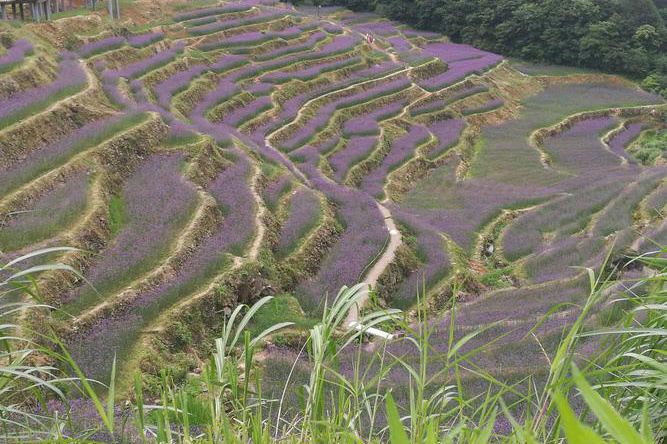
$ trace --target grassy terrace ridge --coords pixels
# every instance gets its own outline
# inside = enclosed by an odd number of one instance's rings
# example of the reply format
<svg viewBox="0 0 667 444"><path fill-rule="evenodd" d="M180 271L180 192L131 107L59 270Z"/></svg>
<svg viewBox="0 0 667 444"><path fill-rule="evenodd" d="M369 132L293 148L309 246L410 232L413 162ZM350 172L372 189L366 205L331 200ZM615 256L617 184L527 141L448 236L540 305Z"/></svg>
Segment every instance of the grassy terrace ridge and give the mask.
<svg viewBox="0 0 667 444"><path fill-rule="evenodd" d="M0 435L10 443L52 437L51 442L175 443L372 442L548 442L660 442L664 437L664 336L664 274L664 252L650 242L667 243L667 175L665 142L667 103L628 79L598 71L533 64L487 52L369 13L260 0L186 2L159 0L154 9L137 2L122 2L120 23L86 9L48 24L0 22L0 256L11 266L0 269L7 303L37 300L51 307L0 308L7 352L0 368L0 379L11 370L0 406ZM35 350L10 352L21 332L35 336ZM387 341L355 329L359 324L393 334ZM71 384L67 376L94 378L108 385ZM633 325L646 329L644 337L620 329ZM57 374L64 378L48 386L37 381ZM28 268L33 281L9 272ZM28 407L50 419L27 418ZM24 403L27 393L49 402ZM51 333L70 351L64 356ZM81 400L63 405L75 391ZM128 400L128 411L114 412Z"/></svg>

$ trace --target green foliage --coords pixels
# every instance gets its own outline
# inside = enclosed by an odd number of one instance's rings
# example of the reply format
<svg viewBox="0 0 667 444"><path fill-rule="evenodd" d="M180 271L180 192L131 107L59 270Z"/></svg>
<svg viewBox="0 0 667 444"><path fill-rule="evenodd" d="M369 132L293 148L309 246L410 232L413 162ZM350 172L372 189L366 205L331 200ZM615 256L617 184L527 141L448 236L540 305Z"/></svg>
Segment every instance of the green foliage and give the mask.
<svg viewBox="0 0 667 444"><path fill-rule="evenodd" d="M640 163L644 165L652 165L659 157L664 157L665 151L667 151L667 130L663 130L659 131L649 131L644 135L640 139L630 151L633 157Z"/></svg>
<svg viewBox="0 0 667 444"><path fill-rule="evenodd" d="M123 203L121 197L116 196L112 196L109 200L108 208L109 214L109 229L112 236L115 236L119 232L122 227L126 217Z"/></svg>
<svg viewBox="0 0 667 444"><path fill-rule="evenodd" d="M666 329L665 272L640 281L645 291L628 291L626 318L616 327L600 331L586 331L586 323L611 284L588 269L590 293L579 317L565 334L550 361L549 376L542 388L529 384L527 393L520 393L518 386L507 386L479 369L479 375L490 388L476 400L465 396L461 390L460 370L467 356L485 351L486 345L468 351L463 347L486 329L473 331L454 341L455 314L450 317L448 346L436 355L429 338L439 325L427 321L425 301L418 301L416 316L409 324L399 320L397 310L378 311L362 317L357 325L344 325L348 312L366 296L366 284L341 289L331 306L325 307L322 319L311 326L304 348L309 353L295 363L287 376L283 395L271 406L262 393L261 368L254 359L260 341L292 323L282 322L260 330L282 314L289 297L264 297L251 307L239 305L225 319L221 337L215 341L215 352L201 370L178 387L174 382L181 353L165 364L160 380L135 375L133 399L118 410L113 363L112 377L104 398L94 389L48 326L40 341L52 344L52 349L9 333L15 326L2 325L3 359L0 369L0 434L6 442L92 443L93 433L108 442L177 443L332 443L389 442L393 444L442 443L563 443L630 443L645 444L663 441L666 432L667 402ZM356 347L351 377L337 372L338 355L345 347L354 347L367 327L399 325L407 335L403 339L415 352L397 357L379 343L370 361L363 357L365 345ZM99 421L90 429L72 433L69 407L58 413L45 402L50 397L88 402ZM304 389L297 389L303 402L296 418L284 417L283 402L297 363L308 368ZM586 336L612 337L609 348L602 343L594 363L575 363L578 342ZM35 280L24 283L25 277L42 269L30 268L16 273L0 285L0 296L17 289L39 300ZM404 370L410 379L407 405L395 402L398 387L387 381L391 371ZM31 257L72 249L43 249L9 263L3 269L14 269ZM41 366L29 357L42 352L64 368ZM155 402L147 405L142 388L157 384L160 394ZM648 266L666 271L667 259L648 257L640 259ZM500 415L510 426L505 435L494 434ZM36 400L43 411L25 407L26 395ZM172 327L187 343L186 325ZM529 406L535 407L534 415L513 416ZM74 272L70 267L54 264L46 269ZM428 364L435 359L442 369L434 374ZM519 397L512 405L503 401L510 396ZM0 307L5 316L10 306L4 302ZM20 305L16 310L39 308ZM382 415L386 420L386 428L379 424ZM583 401L574 408L574 399Z"/></svg>
<svg viewBox="0 0 667 444"><path fill-rule="evenodd" d="M663 77L667 75L667 65L664 54L667 47L667 31L661 12L651 0L543 0L537 1L511 0L329 0L329 4L340 4L354 10L371 10L419 28L439 32L449 36L453 41L464 42L505 55L558 65L579 66L621 73L640 78L652 75ZM664 87L659 91L664 94Z"/></svg>

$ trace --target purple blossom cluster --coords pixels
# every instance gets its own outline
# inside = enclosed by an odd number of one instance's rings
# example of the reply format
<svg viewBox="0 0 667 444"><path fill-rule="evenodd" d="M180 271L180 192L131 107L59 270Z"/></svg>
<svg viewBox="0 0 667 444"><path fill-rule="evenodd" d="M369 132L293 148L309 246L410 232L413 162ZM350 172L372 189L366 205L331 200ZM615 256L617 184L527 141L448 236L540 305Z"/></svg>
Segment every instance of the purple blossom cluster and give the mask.
<svg viewBox="0 0 667 444"><path fill-rule="evenodd" d="M646 201L646 207L649 212L653 215L658 216L662 216L663 212L663 208L667 205L667 186L662 186L648 197Z"/></svg>
<svg viewBox="0 0 667 444"><path fill-rule="evenodd" d="M6 252L45 240L64 230L81 215L86 206L89 177L86 171L80 171L72 176L62 180L56 186L27 205L23 211L5 220L0 229L0 250Z"/></svg>
<svg viewBox="0 0 667 444"><path fill-rule="evenodd" d="M289 214L287 219L281 228L279 238L276 246L279 257L286 257L297 245L299 241L316 223L319 217L321 210L321 205L318 196L311 190L304 189L296 192L290 199L289 204Z"/></svg>
<svg viewBox="0 0 667 444"><path fill-rule="evenodd" d="M347 59L323 63L295 71L281 71L270 73L262 77L262 80L267 82L281 84L296 79L303 81L310 80L326 72L334 71L360 62L361 58L357 56Z"/></svg>
<svg viewBox="0 0 667 444"><path fill-rule="evenodd" d="M291 44L285 47L282 47L256 56L256 60L261 61L265 61L292 54L299 53L303 53L312 50L316 44L327 38L327 34L320 31L312 33L304 43L295 45Z"/></svg>
<svg viewBox="0 0 667 444"><path fill-rule="evenodd" d="M356 46L357 38L347 39L343 36L325 45L318 50L294 55L276 60L271 60L244 68L235 73L229 79L235 82L250 78L260 76L263 72L276 71L285 68L302 61L320 59L336 54L349 51Z"/></svg>
<svg viewBox="0 0 667 444"><path fill-rule="evenodd" d="M156 264L169 247L175 231L187 221L197 201L195 186L185 180L180 171L184 158L182 154L153 154L140 164L124 185L120 195L122 210L116 217L120 217L123 222L122 227L114 239L85 273L87 279L95 289L85 286L79 287L66 297L66 309L75 312L79 312L94 303L100 298L119 290L119 286L136 278Z"/></svg>
<svg viewBox="0 0 667 444"><path fill-rule="evenodd" d="M247 58L239 55L224 54L220 57L209 67L213 72L218 73L222 73L240 66L247 64L248 62Z"/></svg>
<svg viewBox="0 0 667 444"><path fill-rule="evenodd" d="M449 69L444 73L421 81L420 84L425 88L429 90L437 90L453 84L472 74L479 74L489 69L501 61L502 57L494 54L478 50L468 45L462 45L450 43L438 43L425 46L422 50L426 53L431 54L439 58L448 65Z"/></svg>
<svg viewBox="0 0 667 444"><path fill-rule="evenodd" d="M172 96L183 90L190 84L192 80L206 70L206 65L198 64L192 66L185 71L182 71L170 77L154 86L154 91L157 99L157 103L165 109L169 109Z"/></svg>
<svg viewBox="0 0 667 444"><path fill-rule="evenodd" d="M220 204L225 214L223 222L215 232L204 241L170 278L167 282L143 293L112 316L102 319L72 342L68 347L87 376L103 378L108 375L115 352L120 357L125 356L131 349L142 327L153 320L162 310L195 291L221 271L227 262L227 252L240 253L239 249L245 245L250 237L254 224L254 200L246 179L250 166L246 159L240 157L237 162L221 173L207 188Z"/></svg>
<svg viewBox="0 0 667 444"><path fill-rule="evenodd" d="M194 118L204 116L207 111L218 104L236 94L240 91L240 87L230 82L223 79L219 83L216 89L207 94L202 101L197 104L193 110L190 117Z"/></svg>
<svg viewBox="0 0 667 444"><path fill-rule="evenodd" d="M287 40L291 40L302 35L303 31L298 25L293 27L289 27L279 31L252 31L236 35L219 40L216 44L220 47L253 46L270 40L279 38Z"/></svg>
<svg viewBox="0 0 667 444"><path fill-rule="evenodd" d="M18 39L12 43L12 45L5 53L0 56L0 72L4 72L21 63L25 57L33 52L33 46L29 41L22 39Z"/></svg>
<svg viewBox="0 0 667 444"><path fill-rule="evenodd" d="M249 6L243 5L227 5L219 7L205 8L197 9L178 14L173 16L173 21L179 22L209 16L219 15L227 13L245 11L249 9Z"/></svg>
<svg viewBox="0 0 667 444"><path fill-rule="evenodd" d="M263 199L270 211L275 211L279 200L285 193L289 191L292 185L291 178L287 175L282 175L268 183L263 192Z"/></svg>
<svg viewBox="0 0 667 444"><path fill-rule="evenodd" d="M413 46L408 39L402 36L393 36L386 39L392 46L395 50L401 52L405 52L413 50Z"/></svg>
<svg viewBox="0 0 667 444"><path fill-rule="evenodd" d="M388 234L384 224L383 217L374 200L365 195L361 191L341 187L323 179L315 179L313 184L338 206L338 213L345 226L343 234L324 260L318 274L303 283L295 291L305 310L312 312L322 310L325 298L332 299L342 285L352 285L363 278L362 274L381 251L386 241Z"/></svg>
<svg viewBox="0 0 667 444"><path fill-rule="evenodd" d="M206 35L234 28L271 21L279 19L285 16L285 13L268 12L264 12L250 18L244 18L219 22L215 22L199 26L195 26L188 29L188 34L194 36ZM200 49L205 50L216 49L215 43L200 46Z"/></svg>
<svg viewBox="0 0 667 444"><path fill-rule="evenodd" d="M378 140L374 137L351 137L345 144L342 149L332 154L328 159L329 163L333 169L335 178L338 182L342 182L346 174L351 167L357 163L368 157L375 148Z"/></svg>
<svg viewBox="0 0 667 444"><path fill-rule="evenodd" d="M422 266L408 276L392 296L392 306L405 309L413 305L417 294L421 292L423 284L429 290L447 275L449 270L450 262L442 236L437 231L409 212L402 210L399 206L395 205L391 208L394 218L415 234L419 256L422 262Z"/></svg>
<svg viewBox="0 0 667 444"><path fill-rule="evenodd" d="M295 118L299 110L306 102L336 89L357 83L364 80L369 80L386 74L397 69L397 65L391 62L385 62L385 63L354 72L354 76L351 78L333 85L321 87L307 93L297 95L282 104L281 111L277 113L273 121L257 129L254 136L257 142L263 140L266 133L281 126L286 124L291 120Z"/></svg>
<svg viewBox="0 0 667 444"><path fill-rule="evenodd" d="M138 35L134 35L128 38L129 45L136 48L140 48L148 46L161 40L164 38L164 33L160 32L152 32Z"/></svg>
<svg viewBox="0 0 667 444"><path fill-rule="evenodd" d="M580 271L572 267L593 266L598 266L605 251L606 240L602 237L588 237L581 239L574 237L569 237L553 245L548 249L526 260L523 268L530 279L535 283L542 283L576 275Z"/></svg>
<svg viewBox="0 0 667 444"><path fill-rule="evenodd" d="M399 115L407 104L407 100L400 100L388 104L376 110L361 116L347 120L344 124L343 129L343 136L348 137L358 135L379 135L379 122Z"/></svg>
<svg viewBox="0 0 667 444"><path fill-rule="evenodd" d="M121 36L113 36L97 41L88 43L83 45L79 47L77 51L80 56L84 58L90 57L97 54L119 48L125 44L125 39Z"/></svg>
<svg viewBox="0 0 667 444"><path fill-rule="evenodd" d="M499 99L492 99L479 106L467 107L461 110L462 115L467 116L488 112L499 108L503 106L504 104L503 100Z"/></svg>
<svg viewBox="0 0 667 444"><path fill-rule="evenodd" d="M644 125L640 122L635 122L624 127L624 130L614 136L609 142L609 146L612 152L613 152L619 156L624 158L630 163L636 163L634 159L630 156L629 156L625 150L633 141L637 139L644 128Z"/></svg>
<svg viewBox="0 0 667 444"><path fill-rule="evenodd" d="M60 98L75 92L86 84L86 76L79 63L76 59L68 57L60 62L58 77L54 82L27 89L12 97L4 100L0 100L0 128L8 125L28 114L32 114L49 104L52 100L56 100Z"/></svg>
<svg viewBox="0 0 667 444"><path fill-rule="evenodd" d="M274 85L270 83L260 82L255 82L245 88L246 91L254 95L255 97L268 95L273 91Z"/></svg>
<svg viewBox="0 0 667 444"><path fill-rule="evenodd" d="M633 226L633 214L641 202L645 197L656 189L667 176L667 169L658 167L657 171L650 171L640 176L638 180L628 187L614 199L596 219L595 224L592 231L594 235L601 236L606 236L624 229Z"/></svg>
<svg viewBox="0 0 667 444"><path fill-rule="evenodd" d="M321 28L325 31L330 34L342 34L343 32L343 28L337 25L327 22L326 22L321 25Z"/></svg>
<svg viewBox="0 0 667 444"><path fill-rule="evenodd" d="M110 136L113 131L117 130L120 125L138 119L137 115L121 115L115 117L107 118L87 124L55 141L44 145L12 163L8 161L0 167L0 194L6 194L22 184L34 179L48 170L61 165L78 152L96 145L104 138Z"/></svg>
<svg viewBox="0 0 667 444"><path fill-rule="evenodd" d="M270 97L261 97L255 100L254 100L245 106L235 110L223 118L224 123L233 127L237 127L257 116L261 113L272 108L273 107L273 103Z"/></svg>
<svg viewBox="0 0 667 444"><path fill-rule="evenodd" d="M400 32L393 23L385 21L381 21L377 22L373 22L365 23L358 25L356 25L353 27L364 33L368 33L372 35L377 35L385 37L398 35Z"/></svg>
<svg viewBox="0 0 667 444"><path fill-rule="evenodd" d="M400 79L380 84L369 89L351 96L335 100L319 108L315 116L306 122L302 127L295 131L285 140L281 142L282 146L286 151L290 151L304 144L323 128L327 125L333 115L337 110L373 100L377 98L395 93L404 89L411 85L409 79L401 78Z"/></svg>
<svg viewBox="0 0 667 444"><path fill-rule="evenodd" d="M380 165L365 176L362 182L361 189L370 195L376 197L383 195L383 186L387 175L394 169L409 159L414 153L416 148L428 139L429 133L424 126L417 125L412 125L407 134L394 140L391 145L391 149L385 157Z"/></svg>
<svg viewBox="0 0 667 444"><path fill-rule="evenodd" d="M567 233L574 233L584 228L590 219L591 215L601 210L627 185L628 181L614 177L588 187L580 189L578 193L557 198L530 212L516 219L507 229L502 238L503 252L508 259L515 260L540 249L544 241L543 233L563 231Z"/></svg>
<svg viewBox="0 0 667 444"><path fill-rule="evenodd" d="M554 137L547 139L544 143L544 149L551 157L555 164L571 172L578 172L582 173L596 169L608 167L621 164L619 158L606 150L600 139L600 135L617 124L617 119L609 117L596 118L584 120L575 124L570 128Z"/></svg>
<svg viewBox="0 0 667 444"><path fill-rule="evenodd" d="M438 138L438 143L435 148L427 153L427 157L434 158L439 156L457 143L465 127L465 121L462 119L448 119L446 120L436 121L428 127L429 131Z"/></svg>
<svg viewBox="0 0 667 444"><path fill-rule="evenodd" d="M416 116L430 113L443 110L447 104L447 101L439 99L411 109L411 115Z"/></svg>
<svg viewBox="0 0 667 444"><path fill-rule="evenodd" d="M580 278L574 281L553 281L539 287L501 290L495 293L493 298L483 298L461 309L456 315L458 325L486 325L501 320L527 318L542 315L556 305L579 300L590 292L586 287L586 282ZM445 325L449 319L445 319L440 325Z"/></svg>
<svg viewBox="0 0 667 444"><path fill-rule="evenodd" d="M117 70L105 70L102 75L103 80L107 81L121 77L129 79L133 79L141 76L152 70L156 69L174 60L183 50L184 47L181 42L170 49L165 51L161 51L152 56L137 62L128 65Z"/></svg>

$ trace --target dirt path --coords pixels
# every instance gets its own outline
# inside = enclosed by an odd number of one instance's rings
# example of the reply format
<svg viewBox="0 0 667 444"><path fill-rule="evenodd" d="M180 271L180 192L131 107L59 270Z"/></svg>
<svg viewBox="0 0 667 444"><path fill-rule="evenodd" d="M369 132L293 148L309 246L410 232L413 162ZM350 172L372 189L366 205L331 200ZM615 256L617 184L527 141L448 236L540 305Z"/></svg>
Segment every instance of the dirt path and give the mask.
<svg viewBox="0 0 667 444"><path fill-rule="evenodd" d="M257 259L263 241L265 236L266 229L262 221L263 218L266 212L266 208L263 203L263 201L257 190L257 186L262 172L258 166L254 166L254 171L251 188L251 192L258 208L254 221L256 228L256 235L250 248L247 255L247 259L253 261Z"/></svg>
<svg viewBox="0 0 667 444"><path fill-rule="evenodd" d="M377 205L384 218L385 225L389 234L389 241L386 248L380 257L366 275L363 281L368 287L369 290L375 287L379 278L387 267L393 262L397 249L402 243L401 235L395 224L390 211L385 206L378 202ZM345 324L348 325L358 322L360 314L360 310L366 303L368 299L368 292L360 299L358 303L351 308L346 318Z"/></svg>

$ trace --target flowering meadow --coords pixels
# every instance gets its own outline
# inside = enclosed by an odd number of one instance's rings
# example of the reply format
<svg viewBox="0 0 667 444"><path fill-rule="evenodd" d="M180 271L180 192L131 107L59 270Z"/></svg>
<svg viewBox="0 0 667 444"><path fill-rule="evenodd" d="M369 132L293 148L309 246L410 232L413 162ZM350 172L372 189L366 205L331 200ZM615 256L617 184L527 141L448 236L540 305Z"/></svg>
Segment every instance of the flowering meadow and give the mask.
<svg viewBox="0 0 667 444"><path fill-rule="evenodd" d="M653 273L664 253L655 246L666 242L667 168L660 156L639 162L633 153L647 138L664 131L667 117L664 100L619 77L597 74L525 75L501 56L369 13L352 13L340 7L289 6L272 0L171 3L153 12L162 19L125 27L81 23L61 52L44 43L46 26L19 27L3 35L0 62L0 255L10 260L35 249L64 245L73 249L47 251L60 266L36 270L44 304L54 307L43 318L18 316L31 329L54 328L85 376L107 382L114 375L123 396L131 390L133 371L142 369L144 392L154 395L165 385L201 375L211 353L238 353L215 348L218 335L229 336L237 308L274 295L275 301L250 313L258 318L242 325L254 333L277 319L295 323L285 335L277 330L256 344L240 332L234 341L260 352L265 379L254 383L255 373L235 379L229 390L240 380L286 401L270 411L277 423L284 412L318 421L330 402L308 400L324 386L302 394L313 410L298 413L300 392L295 381L308 382L335 370L316 365L317 350L300 351L309 328L342 306L332 306L341 287L367 281L373 291L339 313L338 322L362 322L415 339L387 344L386 352L407 365L424 365L414 374L399 364L385 373L398 411L432 408L411 403L416 375L436 382L418 396L437 399L437 409L449 403L449 389L477 399L465 407L475 408L491 377L508 393L507 403L520 399L522 391L546 389L562 336L585 314L579 333L616 325L629 305L617 304L632 278ZM383 344L364 335L362 358L342 350L336 360L340 375L351 377L356 366L378 371ZM599 338L583 339L569 348L578 366L591 359ZM383 403L376 419L359 419L381 442L391 409ZM429 329L428 348L440 356L427 364L415 334L417 324ZM601 291L585 270L616 283ZM513 428L510 420L493 425L496 434ZM188 407L175 403L169 420ZM629 258L646 252L641 267ZM363 317L381 308L387 317ZM512 405L511 413L528 414Z"/></svg>

